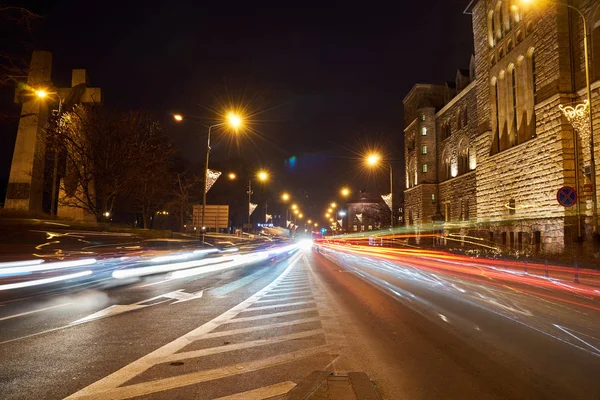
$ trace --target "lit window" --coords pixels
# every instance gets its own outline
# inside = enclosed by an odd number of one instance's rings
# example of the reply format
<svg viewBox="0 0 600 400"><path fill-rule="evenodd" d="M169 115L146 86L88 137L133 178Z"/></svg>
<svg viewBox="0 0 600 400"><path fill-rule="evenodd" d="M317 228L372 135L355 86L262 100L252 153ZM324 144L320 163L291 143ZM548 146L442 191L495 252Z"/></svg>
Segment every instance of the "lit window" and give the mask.
<svg viewBox="0 0 600 400"><path fill-rule="evenodd" d="M435 201L435 194L433 194L431 195L432 201Z"/></svg>
<svg viewBox="0 0 600 400"><path fill-rule="evenodd" d="M425 114L422 114L421 117L421 121L425 121L426 119L426 118Z"/></svg>
<svg viewBox="0 0 600 400"><path fill-rule="evenodd" d="M423 164L422 167L422 171L423 173L427 173L428 172L428 168L427 164Z"/></svg>
<svg viewBox="0 0 600 400"><path fill-rule="evenodd" d="M427 147L428 146L424 145L422 147L422 154L425 155L427 154Z"/></svg>
<svg viewBox="0 0 600 400"><path fill-rule="evenodd" d="M422 127L421 132L422 132L422 136L426 136L427 134L427 127Z"/></svg>

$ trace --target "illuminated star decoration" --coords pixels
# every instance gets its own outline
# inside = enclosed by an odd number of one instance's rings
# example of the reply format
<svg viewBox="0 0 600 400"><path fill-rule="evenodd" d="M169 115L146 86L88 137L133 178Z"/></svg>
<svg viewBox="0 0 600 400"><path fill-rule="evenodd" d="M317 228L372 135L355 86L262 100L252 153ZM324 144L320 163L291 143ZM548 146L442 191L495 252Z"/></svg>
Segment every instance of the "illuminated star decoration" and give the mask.
<svg viewBox="0 0 600 400"><path fill-rule="evenodd" d="M268 220L272 220L272 215L268 214L266 214L265 217L265 223L267 223L270 221Z"/></svg>
<svg viewBox="0 0 600 400"><path fill-rule="evenodd" d="M253 215L252 214L257 207L259 205L254 203L249 203L249 215Z"/></svg>
<svg viewBox="0 0 600 400"><path fill-rule="evenodd" d="M363 220L363 215L361 212L360 214L356 214L356 218L358 219L361 224Z"/></svg>
<svg viewBox="0 0 600 400"><path fill-rule="evenodd" d="M209 169L207 170L206 183L206 193L208 192L222 173L222 172L214 170Z"/></svg>
<svg viewBox="0 0 600 400"><path fill-rule="evenodd" d="M391 211L392 207L392 193L389 194L381 196L385 203L390 209Z"/></svg>

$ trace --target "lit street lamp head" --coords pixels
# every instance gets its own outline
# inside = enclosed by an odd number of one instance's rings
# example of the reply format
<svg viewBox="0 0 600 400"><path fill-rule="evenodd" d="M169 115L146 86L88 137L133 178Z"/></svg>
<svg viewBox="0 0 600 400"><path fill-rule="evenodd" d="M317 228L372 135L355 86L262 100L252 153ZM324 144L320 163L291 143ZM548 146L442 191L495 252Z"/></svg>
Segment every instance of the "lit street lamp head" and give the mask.
<svg viewBox="0 0 600 400"><path fill-rule="evenodd" d="M231 172L228 175L228 179L231 180L235 180L237 177L235 173Z"/></svg>
<svg viewBox="0 0 600 400"><path fill-rule="evenodd" d="M295 204L292 204L291 208L294 210L295 210L299 207Z"/></svg>
<svg viewBox="0 0 600 400"><path fill-rule="evenodd" d="M347 188L342 188L340 192L343 197L348 197L350 194L350 190Z"/></svg>
<svg viewBox="0 0 600 400"><path fill-rule="evenodd" d="M337 206L338 205L334 202L333 201L330 205L331 208L335 209Z"/></svg>
<svg viewBox="0 0 600 400"><path fill-rule="evenodd" d="M43 89L40 89L35 91L35 95L39 98L46 98L48 96L48 92L47 91Z"/></svg>
<svg viewBox="0 0 600 400"><path fill-rule="evenodd" d="M265 171L259 171L257 175L258 179L263 182L268 180L269 176L269 174Z"/></svg>
<svg viewBox="0 0 600 400"><path fill-rule="evenodd" d="M227 120L229 125L235 129L239 128L242 124L242 119L238 115L233 112L229 112L227 115Z"/></svg>
<svg viewBox="0 0 600 400"><path fill-rule="evenodd" d="M373 166L377 165L380 161L381 160L381 156L374 153L367 156L366 161L368 165Z"/></svg>
<svg viewBox="0 0 600 400"><path fill-rule="evenodd" d="M180 114L177 114L173 115L174 120L178 122L184 121L183 120L183 116Z"/></svg>
<svg viewBox="0 0 600 400"><path fill-rule="evenodd" d="M289 201L290 199L290 195L287 193L283 193L281 197L283 201Z"/></svg>

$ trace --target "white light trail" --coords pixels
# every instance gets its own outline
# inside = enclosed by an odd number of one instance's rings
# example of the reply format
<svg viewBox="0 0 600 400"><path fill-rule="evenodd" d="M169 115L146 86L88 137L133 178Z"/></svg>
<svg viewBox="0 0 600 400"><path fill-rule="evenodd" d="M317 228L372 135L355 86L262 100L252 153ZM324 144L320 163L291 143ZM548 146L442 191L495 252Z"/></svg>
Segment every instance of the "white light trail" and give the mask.
<svg viewBox="0 0 600 400"><path fill-rule="evenodd" d="M0 290L7 290L23 288L27 287L43 285L45 284L58 282L66 280L78 278L93 274L91 270L87 270L81 272L49 278L28 281L10 284L0 285Z"/></svg>
<svg viewBox="0 0 600 400"><path fill-rule="evenodd" d="M54 270L84 266L90 265L96 263L96 259L82 259L78 260L55 262L46 263L45 264L43 260L39 260L42 262L35 265L16 266L5 268L0 269L0 276L15 274L19 274L50 270Z"/></svg>

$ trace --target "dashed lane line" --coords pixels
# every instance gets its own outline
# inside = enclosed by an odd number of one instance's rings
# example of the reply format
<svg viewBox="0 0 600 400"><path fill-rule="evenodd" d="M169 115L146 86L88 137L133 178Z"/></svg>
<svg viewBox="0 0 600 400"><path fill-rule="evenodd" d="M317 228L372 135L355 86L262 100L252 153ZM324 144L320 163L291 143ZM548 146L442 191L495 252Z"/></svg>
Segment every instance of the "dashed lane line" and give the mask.
<svg viewBox="0 0 600 400"><path fill-rule="evenodd" d="M272 324L265 325L261 325L252 327L236 329L224 331L214 332L206 334L200 337L191 336L189 340L209 339L228 336L233 335L249 333L257 331L268 330L302 324L315 322L323 320L319 317L311 317L291 321Z"/></svg>

